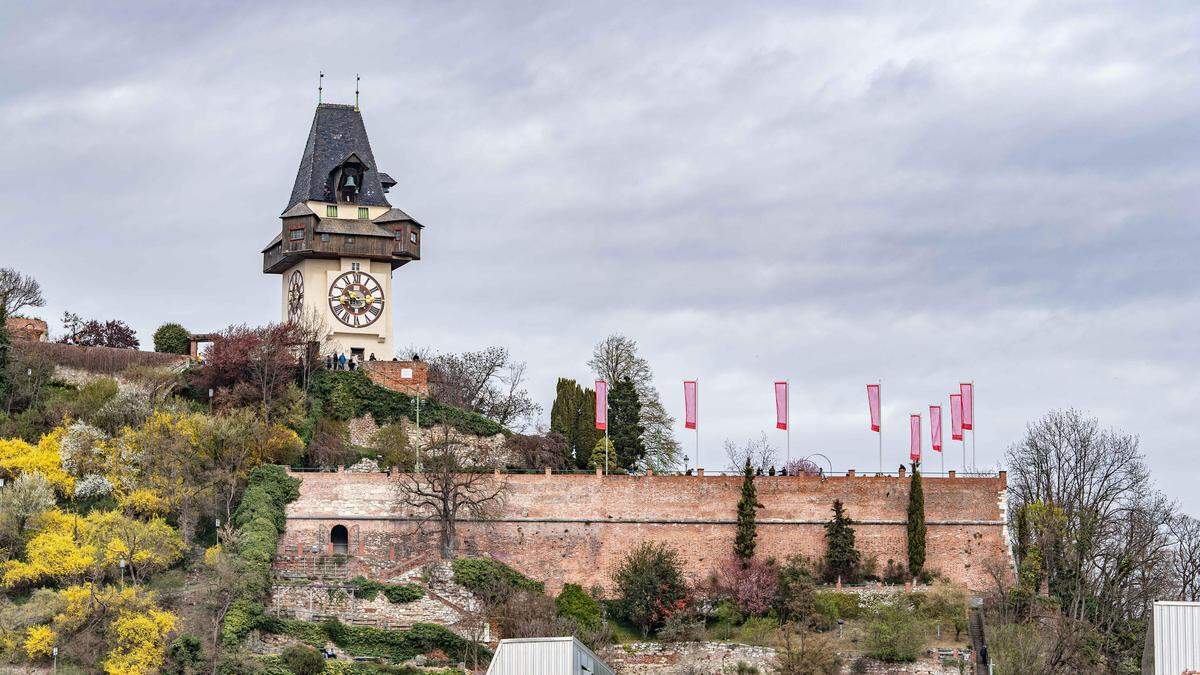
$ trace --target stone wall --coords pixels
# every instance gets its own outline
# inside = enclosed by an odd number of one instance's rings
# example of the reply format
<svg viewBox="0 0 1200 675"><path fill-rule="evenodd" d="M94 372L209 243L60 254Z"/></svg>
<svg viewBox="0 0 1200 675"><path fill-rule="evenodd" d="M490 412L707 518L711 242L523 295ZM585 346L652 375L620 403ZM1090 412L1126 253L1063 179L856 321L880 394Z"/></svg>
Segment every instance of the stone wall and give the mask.
<svg viewBox="0 0 1200 675"><path fill-rule="evenodd" d="M270 613L278 617L318 622L335 617L344 623L390 629L407 630L417 623L434 623L444 626L463 637L487 643L491 641L490 625L484 620L481 604L473 594L453 582L453 574L448 563L435 563L414 566L403 572L380 570L377 580L393 584L414 584L422 587L425 596L417 600L405 603L391 603L382 592L370 600L356 596L354 587L342 575L321 573L303 579L294 574L289 578L277 578L272 586Z"/></svg>
<svg viewBox="0 0 1200 675"><path fill-rule="evenodd" d="M539 580L555 593L566 582L606 587L623 557L643 540L665 542L681 553L689 577L699 581L731 550L741 478L736 476L617 476L539 475L505 475L510 492L502 518L490 523L460 521L461 551L490 555ZM427 557L436 548L429 532L418 532L418 520L397 506L398 477L379 473L297 473L302 480L301 497L287 508L287 528L280 541L279 572L305 568L313 557L331 554L330 530L339 523L349 530L348 554L354 567L371 577L372 571ZM858 547L867 556L876 556L881 570L889 559L905 563L908 479L894 476L804 477L758 477L758 496L765 507L758 513L759 553L781 559L797 553L816 558L824 552L824 529L833 499L841 499L856 525ZM1003 474L996 477L924 477L927 525L927 568L975 590L993 586L989 566L1011 578L1012 565L1007 542L1004 509L1006 482Z"/></svg>
<svg viewBox="0 0 1200 675"><path fill-rule="evenodd" d="M400 422L412 447L427 447L446 438L451 443L469 448L486 462L494 462L502 466L511 459L504 447L506 438L502 433L491 436L480 436L464 433L445 425L418 428L412 420L403 417ZM370 413L348 421L348 432L351 444L362 447L373 447L376 434L380 428Z"/></svg>

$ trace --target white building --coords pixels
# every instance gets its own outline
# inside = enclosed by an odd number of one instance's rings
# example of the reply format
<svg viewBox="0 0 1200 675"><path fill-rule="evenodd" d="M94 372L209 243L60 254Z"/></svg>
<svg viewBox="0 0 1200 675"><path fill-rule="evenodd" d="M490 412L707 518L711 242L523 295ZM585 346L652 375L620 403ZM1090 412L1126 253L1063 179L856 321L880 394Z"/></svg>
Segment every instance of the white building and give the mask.
<svg viewBox="0 0 1200 675"><path fill-rule="evenodd" d="M1156 675L1176 675L1191 671L1200 671L1200 602L1176 602L1160 601L1154 603L1153 611L1154 659L1154 671Z"/></svg>
<svg viewBox="0 0 1200 675"><path fill-rule="evenodd" d="M574 637L554 637L548 638L501 639L486 675L615 675L614 671L602 661L587 647Z"/></svg>

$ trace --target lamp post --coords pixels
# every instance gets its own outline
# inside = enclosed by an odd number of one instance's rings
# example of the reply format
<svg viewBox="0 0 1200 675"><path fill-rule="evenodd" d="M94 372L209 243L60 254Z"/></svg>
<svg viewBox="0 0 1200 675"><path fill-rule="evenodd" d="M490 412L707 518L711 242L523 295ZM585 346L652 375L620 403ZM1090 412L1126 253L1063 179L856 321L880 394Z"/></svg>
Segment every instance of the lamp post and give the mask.
<svg viewBox="0 0 1200 675"><path fill-rule="evenodd" d="M123 557L119 561L120 577L120 581L123 588L124 585L124 574L127 562Z"/></svg>
<svg viewBox="0 0 1200 675"><path fill-rule="evenodd" d="M57 667L58 647L56 646L52 648L53 664L53 672L57 674Z"/></svg>

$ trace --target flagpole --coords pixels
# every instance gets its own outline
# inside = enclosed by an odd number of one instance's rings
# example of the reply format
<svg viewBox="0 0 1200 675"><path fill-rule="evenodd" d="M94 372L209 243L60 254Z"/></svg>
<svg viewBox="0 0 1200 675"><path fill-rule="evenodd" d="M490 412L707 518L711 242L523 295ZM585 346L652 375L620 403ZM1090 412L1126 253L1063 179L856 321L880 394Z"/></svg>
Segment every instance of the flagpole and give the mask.
<svg viewBox="0 0 1200 675"><path fill-rule="evenodd" d="M699 431L698 414L699 382L698 377L695 382L695 430L695 450L696 472L698 475L700 466L699 447Z"/></svg>
<svg viewBox="0 0 1200 675"><path fill-rule="evenodd" d="M879 448L879 474L883 474L882 453L883 455L882 432L882 421L883 417L882 410L882 378L878 378L879 396L879 430L878 434Z"/></svg>
<svg viewBox="0 0 1200 675"><path fill-rule="evenodd" d="M976 455L976 424L974 415L975 407L974 405L976 393L974 386L974 381L971 381L971 385L972 399L971 403L972 407L972 450L971 454L972 466L972 472L977 472Z"/></svg>
<svg viewBox="0 0 1200 675"><path fill-rule="evenodd" d="M790 388L790 381L785 381L786 392L785 407L787 417L786 418L786 422L787 422L785 431L786 441L786 459L789 464L790 462Z"/></svg>

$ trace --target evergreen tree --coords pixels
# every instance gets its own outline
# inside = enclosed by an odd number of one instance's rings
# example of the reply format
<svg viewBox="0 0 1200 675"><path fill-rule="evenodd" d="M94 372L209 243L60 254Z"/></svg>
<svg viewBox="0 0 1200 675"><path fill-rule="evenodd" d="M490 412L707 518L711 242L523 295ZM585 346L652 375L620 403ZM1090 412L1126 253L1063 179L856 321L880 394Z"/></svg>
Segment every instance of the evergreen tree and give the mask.
<svg viewBox="0 0 1200 675"><path fill-rule="evenodd" d="M601 436L594 445L588 463L588 468L604 468L605 473L611 472L612 469L617 466L616 461L616 452L611 441ZM605 464L606 456L608 461L607 469Z"/></svg>
<svg viewBox="0 0 1200 675"><path fill-rule="evenodd" d="M550 431L561 434L567 441L567 458L570 464L574 465L578 454L575 435L582 391L577 382L567 378L559 378L556 385L556 396L550 412Z"/></svg>
<svg viewBox="0 0 1200 675"><path fill-rule="evenodd" d="M1026 505L1021 505L1017 510L1015 527L1016 531L1015 554L1015 561L1019 566L1027 555L1029 550L1029 526Z"/></svg>
<svg viewBox="0 0 1200 675"><path fill-rule="evenodd" d="M756 546L756 511L763 506L757 499L754 481L754 469L747 458L743 472L744 476L741 495L737 507L737 528L734 545L734 553L744 564L753 558Z"/></svg>
<svg viewBox="0 0 1200 675"><path fill-rule="evenodd" d="M613 384L609 393L609 413L608 417L609 435L617 455L616 465L629 470L634 469L645 456L646 452L643 435L645 429L641 424L641 404L636 388L631 380L625 379Z"/></svg>
<svg viewBox="0 0 1200 675"><path fill-rule="evenodd" d="M832 582L840 577L844 581L850 581L856 577L859 568L861 553L856 549L855 540L854 521L846 515L841 500L834 500L832 507L834 516L825 524L827 549L824 557L826 579Z"/></svg>
<svg viewBox="0 0 1200 675"><path fill-rule="evenodd" d="M165 323L158 328L153 335L154 348L156 352L185 355L189 354L191 335L183 326L177 323Z"/></svg>
<svg viewBox="0 0 1200 675"><path fill-rule="evenodd" d="M913 462L907 517L907 528L908 562L909 574L915 577L921 574L926 558L926 526L922 483L919 468L919 462Z"/></svg>
<svg viewBox="0 0 1200 675"><path fill-rule="evenodd" d="M0 306L0 405L5 405L8 399L9 381L9 363L11 343L9 334L6 328L6 321L7 315L2 304Z"/></svg>
<svg viewBox="0 0 1200 675"><path fill-rule="evenodd" d="M568 464L580 469L588 468L591 452L600 434L595 428L594 412L595 408L595 392L591 389L581 387L575 380L567 378L559 378L556 387L556 397L551 409L550 430L561 434L566 440Z"/></svg>

